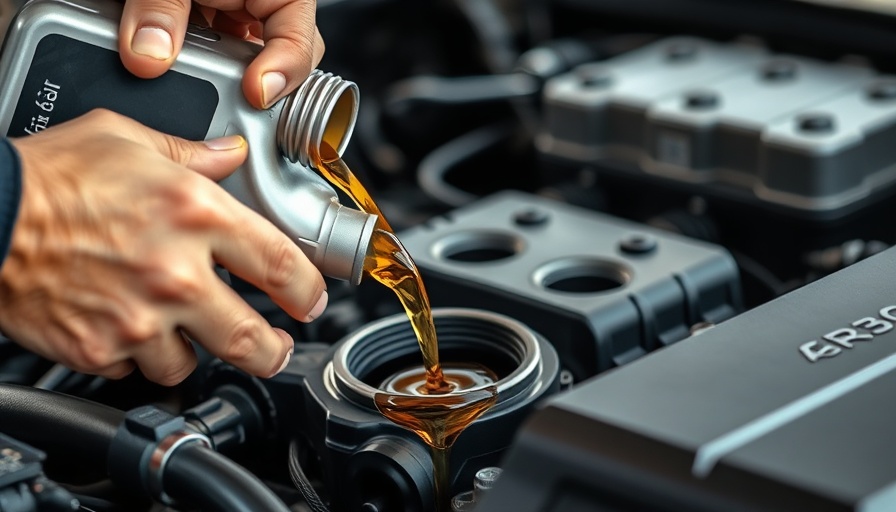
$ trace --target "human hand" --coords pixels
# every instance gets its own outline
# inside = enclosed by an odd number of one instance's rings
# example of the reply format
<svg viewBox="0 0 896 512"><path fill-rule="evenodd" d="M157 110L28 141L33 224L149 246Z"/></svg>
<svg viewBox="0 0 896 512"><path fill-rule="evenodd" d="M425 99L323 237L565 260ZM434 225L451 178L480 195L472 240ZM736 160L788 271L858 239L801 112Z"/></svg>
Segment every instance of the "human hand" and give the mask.
<svg viewBox="0 0 896 512"><path fill-rule="evenodd" d="M195 5L210 22L213 28L247 40L261 40L265 47L244 72L242 87L246 98L255 108L267 108L299 86L321 60L325 50L323 40L315 24L316 0L196 0ZM119 30L119 50L124 66L139 78L156 78L169 69L181 50L191 10L191 0L126 0Z"/></svg>
<svg viewBox="0 0 896 512"><path fill-rule="evenodd" d="M292 351L294 342L286 332L273 328L214 273L216 263L266 292L285 311L300 321L312 321L326 306L325 280L297 245L273 225L215 184L239 166L247 156L247 144L239 135L197 143L165 135L109 111L99 110L31 136L11 140L21 156L23 193L9 253L0 270L0 330L34 352L82 372L118 379L133 371L135 363L148 379L164 385L175 385L191 374L197 363L192 347L183 336L184 332L215 355L252 374L267 378L283 369Z"/></svg>

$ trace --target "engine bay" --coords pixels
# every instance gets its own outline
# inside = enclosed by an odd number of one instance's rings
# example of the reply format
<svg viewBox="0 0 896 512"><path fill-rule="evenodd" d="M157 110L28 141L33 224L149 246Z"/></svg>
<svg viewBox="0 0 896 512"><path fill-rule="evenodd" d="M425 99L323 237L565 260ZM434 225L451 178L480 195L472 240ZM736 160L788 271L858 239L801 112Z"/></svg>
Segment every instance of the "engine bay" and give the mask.
<svg viewBox="0 0 896 512"><path fill-rule="evenodd" d="M328 48L320 67L357 83L361 98L356 127L342 157L369 190L418 267L429 292L443 359L484 364L497 374L497 402L457 436L448 458L451 511L625 511L894 510L896 473L887 438L886 384L895 368L887 338L896 322L893 276L896 200L896 75L893 68L896 26L886 2L811 2L780 0L437 0L318 0L318 25ZM378 282L328 279L329 307L310 324L294 320L258 289L234 276L223 278L270 323L296 338L295 356L283 372L270 379L255 378L197 348L199 369L173 388L153 384L137 372L119 381L77 373L0 338L0 512L236 510L314 512L448 512L435 507L432 454L418 435L385 419L373 404L383 378L419 361L417 341L398 300ZM0 22L7 22L18 5L0 0ZM183 456L200 443L213 452Z"/></svg>

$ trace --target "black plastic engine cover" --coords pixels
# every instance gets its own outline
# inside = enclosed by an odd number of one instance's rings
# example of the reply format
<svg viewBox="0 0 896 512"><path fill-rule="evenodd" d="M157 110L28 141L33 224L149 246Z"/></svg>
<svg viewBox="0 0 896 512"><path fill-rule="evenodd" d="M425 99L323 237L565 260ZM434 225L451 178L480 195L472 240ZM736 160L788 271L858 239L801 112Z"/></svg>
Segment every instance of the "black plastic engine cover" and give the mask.
<svg viewBox="0 0 896 512"><path fill-rule="evenodd" d="M515 317L546 337L558 351L563 365L579 382L609 368L624 365L657 348L686 338L693 326L707 322L717 323L735 315L741 308L739 274L733 257L722 247L528 193L510 190L499 192L398 234L419 268L434 307L475 307Z"/></svg>
<svg viewBox="0 0 896 512"><path fill-rule="evenodd" d="M896 385L896 249L891 249L621 368L611 370L551 400L528 420L503 463L504 473L477 511L591 511L602 510L675 511L896 511L896 445L893 441L894 410L892 406Z"/></svg>

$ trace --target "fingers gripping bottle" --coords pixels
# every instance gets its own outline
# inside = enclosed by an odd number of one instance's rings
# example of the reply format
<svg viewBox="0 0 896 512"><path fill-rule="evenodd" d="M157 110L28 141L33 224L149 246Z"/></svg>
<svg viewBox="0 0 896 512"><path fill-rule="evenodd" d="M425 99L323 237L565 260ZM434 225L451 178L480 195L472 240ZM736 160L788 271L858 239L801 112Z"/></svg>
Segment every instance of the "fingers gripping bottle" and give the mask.
<svg viewBox="0 0 896 512"><path fill-rule="evenodd" d="M256 44L191 25L181 52L170 71L158 78L148 80L135 77L124 68L117 52L121 4L114 0L32 0L19 10L9 27L0 56L0 134L15 137L32 134L100 107L115 111L162 132L192 140L200 140L239 134L247 139L250 149L247 161L235 173L220 182L227 191L278 226L298 244L324 275L358 284L362 277L363 265L376 217L340 204L335 190L311 166L310 148L319 148L324 141L341 155L354 129L360 96L356 84L320 70L313 71L299 89L267 110L257 110L245 100L241 87L242 72L261 49Z"/></svg>

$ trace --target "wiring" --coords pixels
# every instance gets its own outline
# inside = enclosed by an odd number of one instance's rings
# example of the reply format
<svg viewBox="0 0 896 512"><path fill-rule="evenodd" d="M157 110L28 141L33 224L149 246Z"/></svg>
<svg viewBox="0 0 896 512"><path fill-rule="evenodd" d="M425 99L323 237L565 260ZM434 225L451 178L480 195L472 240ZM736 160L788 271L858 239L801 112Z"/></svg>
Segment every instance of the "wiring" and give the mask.
<svg viewBox="0 0 896 512"><path fill-rule="evenodd" d="M295 486L301 493L310 508L314 512L329 512L329 508L324 503L316 491L299 463L299 450L297 441L294 440L290 442L288 460L290 478Z"/></svg>

